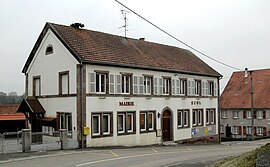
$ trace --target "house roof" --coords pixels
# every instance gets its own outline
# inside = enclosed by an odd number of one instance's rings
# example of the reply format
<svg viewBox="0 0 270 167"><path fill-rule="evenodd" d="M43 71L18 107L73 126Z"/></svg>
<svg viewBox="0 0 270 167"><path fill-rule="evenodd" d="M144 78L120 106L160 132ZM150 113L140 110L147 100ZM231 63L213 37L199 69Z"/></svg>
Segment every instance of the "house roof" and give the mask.
<svg viewBox="0 0 270 167"><path fill-rule="evenodd" d="M26 119L24 115L25 114L19 113L16 112L19 106L18 104L1 104L0 107L0 121L9 120L24 120Z"/></svg>
<svg viewBox="0 0 270 167"><path fill-rule="evenodd" d="M167 71L179 73L187 73L219 77L221 76L220 74L188 50L170 46L129 38L83 29L51 23L46 23L46 24L30 54L26 63L23 69L24 74L26 72L43 38L48 30L49 29L51 30L70 52L80 63L84 63L105 65L136 68L156 70Z"/></svg>
<svg viewBox="0 0 270 167"><path fill-rule="evenodd" d="M23 99L23 100L20 105L18 109L17 108L17 113L25 113L27 112L33 114L31 113L38 114L45 114L46 112L44 108L42 106L38 100L39 99L33 98L29 98L27 99Z"/></svg>
<svg viewBox="0 0 270 167"><path fill-rule="evenodd" d="M241 72L234 72L231 77L222 94L220 100L220 105L221 109L250 109L251 107L251 79L250 74L247 78L243 77L245 76L245 72L243 71L239 71ZM265 109L270 108L270 69L263 69L261 70L256 70L252 71L252 78L254 97L254 108L262 109L264 108Z"/></svg>

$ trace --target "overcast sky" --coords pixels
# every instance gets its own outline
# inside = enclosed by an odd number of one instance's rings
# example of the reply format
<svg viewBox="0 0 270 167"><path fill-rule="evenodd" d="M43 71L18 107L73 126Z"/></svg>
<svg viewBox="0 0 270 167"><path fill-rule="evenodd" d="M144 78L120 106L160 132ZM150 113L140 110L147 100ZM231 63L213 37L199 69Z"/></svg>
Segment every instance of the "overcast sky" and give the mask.
<svg viewBox="0 0 270 167"><path fill-rule="evenodd" d="M119 0L119 1L181 40L210 56L229 65L242 69L246 67L250 69L256 69L269 68L270 64L269 56L270 44L270 0L157 0ZM21 95L24 91L24 75L21 71L36 41L46 22L68 25L75 22L80 22L84 24L86 29L94 30L124 36L124 29L119 29L124 23L123 16L120 11L123 7L113 0L0 0L0 76L0 91L8 93L14 91ZM148 41L176 46L182 48L188 48L155 28L132 13L127 13L128 23L128 28L127 37L135 38L137 39L143 37ZM221 90L225 87L226 83L234 69L223 66L191 50L191 51L224 76L221 82Z"/></svg>

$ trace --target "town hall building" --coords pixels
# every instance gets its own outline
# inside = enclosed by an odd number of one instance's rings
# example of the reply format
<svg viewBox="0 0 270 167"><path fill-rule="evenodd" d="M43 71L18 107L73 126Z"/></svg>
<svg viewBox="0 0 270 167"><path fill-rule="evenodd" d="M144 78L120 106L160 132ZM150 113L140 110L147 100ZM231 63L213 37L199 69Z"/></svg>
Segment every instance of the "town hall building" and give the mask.
<svg viewBox="0 0 270 167"><path fill-rule="evenodd" d="M82 147L123 146L130 146L160 144L165 141L180 142L219 142L219 124L218 103L220 74L188 50L166 45L149 42L144 39L134 39L83 29L81 24L77 23L67 26L51 23L46 23L26 62L22 72L25 74L25 97L17 112L23 112L28 118L32 131L57 131L61 129L68 129L71 137L76 138ZM72 131L80 132L73 136Z"/></svg>

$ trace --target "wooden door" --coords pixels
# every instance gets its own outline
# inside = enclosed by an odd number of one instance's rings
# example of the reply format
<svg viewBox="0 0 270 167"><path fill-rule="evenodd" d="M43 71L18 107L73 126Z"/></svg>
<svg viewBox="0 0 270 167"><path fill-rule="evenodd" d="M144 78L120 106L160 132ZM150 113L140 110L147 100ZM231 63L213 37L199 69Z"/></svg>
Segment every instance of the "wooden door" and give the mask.
<svg viewBox="0 0 270 167"><path fill-rule="evenodd" d="M168 110L167 110L163 112L162 119L162 135L163 141L170 141L172 140L171 129L171 112Z"/></svg>

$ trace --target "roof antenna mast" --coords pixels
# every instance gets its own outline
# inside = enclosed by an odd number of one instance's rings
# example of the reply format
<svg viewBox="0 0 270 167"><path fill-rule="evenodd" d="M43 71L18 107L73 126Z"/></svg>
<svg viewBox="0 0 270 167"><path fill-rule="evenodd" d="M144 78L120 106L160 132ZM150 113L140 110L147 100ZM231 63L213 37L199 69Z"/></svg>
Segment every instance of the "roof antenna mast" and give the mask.
<svg viewBox="0 0 270 167"><path fill-rule="evenodd" d="M124 25L118 28L123 28L124 26L125 32L125 37L126 39L127 25L127 19L126 14L129 13L128 11L124 10L120 10L122 14L124 17Z"/></svg>

